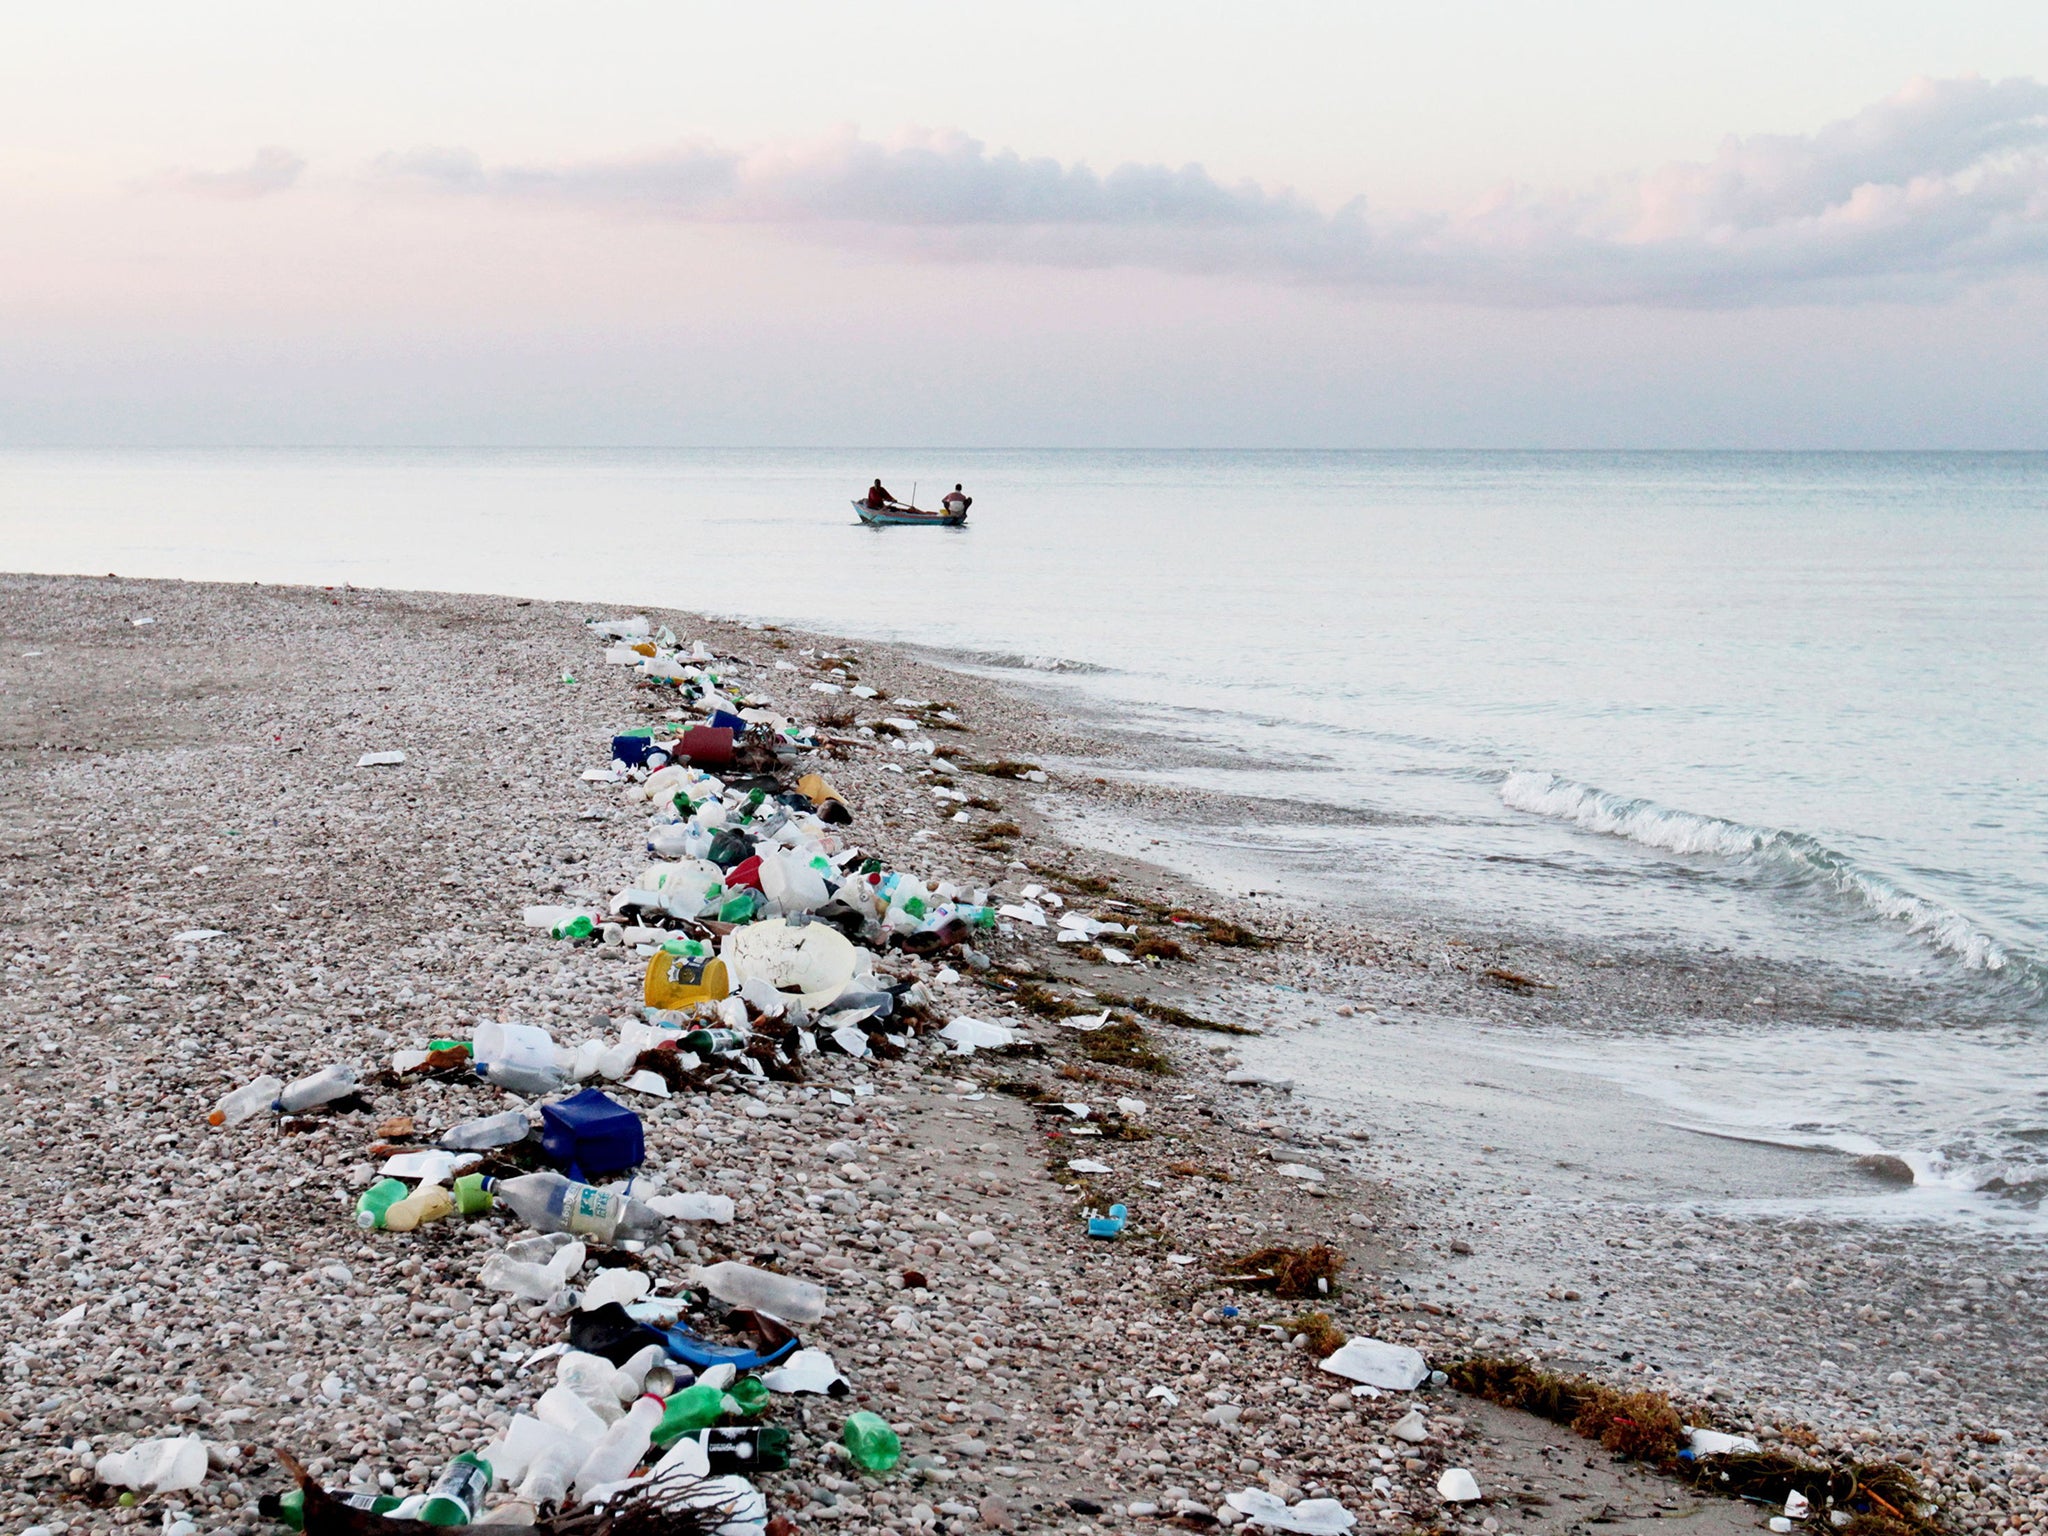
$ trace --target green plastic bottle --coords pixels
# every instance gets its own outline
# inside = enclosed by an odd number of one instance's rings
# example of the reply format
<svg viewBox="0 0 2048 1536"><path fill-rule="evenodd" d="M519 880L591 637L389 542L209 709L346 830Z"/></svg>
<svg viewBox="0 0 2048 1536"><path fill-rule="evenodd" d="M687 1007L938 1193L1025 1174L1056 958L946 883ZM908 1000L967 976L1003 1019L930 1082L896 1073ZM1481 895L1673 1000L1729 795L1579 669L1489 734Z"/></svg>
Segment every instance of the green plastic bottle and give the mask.
<svg viewBox="0 0 2048 1536"><path fill-rule="evenodd" d="M890 1471L897 1463L901 1454L900 1438L881 1417L864 1409L849 1416L843 1428L842 1439L855 1465L864 1471L880 1473Z"/></svg>
<svg viewBox="0 0 2048 1536"><path fill-rule="evenodd" d="M735 1379L726 1390L726 1394L740 1415L751 1417L760 1413L767 1405L770 1395L769 1389L758 1377L744 1376Z"/></svg>
<svg viewBox="0 0 2048 1536"><path fill-rule="evenodd" d="M663 1416L650 1436L653 1446L666 1447L685 1434L695 1432L718 1424L725 1414L726 1394L722 1389L697 1383L667 1397Z"/></svg>
<svg viewBox="0 0 2048 1536"><path fill-rule="evenodd" d="M492 1484L493 1474L489 1463L473 1453L465 1452L457 1455L436 1480L418 1514L418 1519L425 1523L448 1526L470 1524Z"/></svg>
<svg viewBox="0 0 2048 1536"><path fill-rule="evenodd" d="M435 1052L452 1049L459 1049L474 1056L473 1044L470 1040L447 1039L431 1039L427 1044L428 1050Z"/></svg>
<svg viewBox="0 0 2048 1536"><path fill-rule="evenodd" d="M750 888L743 887L729 894L720 905L718 916L720 921L741 924L751 921L757 913L760 901L759 894Z"/></svg>
<svg viewBox="0 0 2048 1536"><path fill-rule="evenodd" d="M327 1496L345 1508L379 1516L397 1508L402 1501L393 1495L357 1492L349 1493L336 1493L330 1490ZM278 1518L292 1530L303 1530L305 1493L301 1488L293 1488L280 1496L278 1503Z"/></svg>
<svg viewBox="0 0 2048 1536"><path fill-rule="evenodd" d="M578 913L575 917L553 926L550 930L550 937L560 940L580 940L589 937L595 930L595 925L588 914Z"/></svg>
<svg viewBox="0 0 2048 1536"><path fill-rule="evenodd" d="M404 1181L392 1178L384 1178L373 1184L360 1196L356 1205L356 1220L359 1227L365 1230L377 1230L384 1228L386 1213L395 1203L407 1197L410 1192Z"/></svg>

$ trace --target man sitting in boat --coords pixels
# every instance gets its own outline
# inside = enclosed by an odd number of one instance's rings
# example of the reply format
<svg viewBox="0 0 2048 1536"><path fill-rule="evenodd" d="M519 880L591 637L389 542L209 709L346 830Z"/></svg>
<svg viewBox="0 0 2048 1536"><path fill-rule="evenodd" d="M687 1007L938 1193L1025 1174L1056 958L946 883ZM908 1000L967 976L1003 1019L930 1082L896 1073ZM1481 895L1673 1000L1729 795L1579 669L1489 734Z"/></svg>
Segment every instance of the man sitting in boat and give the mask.
<svg viewBox="0 0 2048 1536"><path fill-rule="evenodd" d="M948 514L964 514L971 505L972 498L964 494L962 486L956 483L953 491L944 497L942 504Z"/></svg>
<svg viewBox="0 0 2048 1536"><path fill-rule="evenodd" d="M866 494L865 505L872 510L881 510L898 504L892 493L888 492L877 477Z"/></svg>

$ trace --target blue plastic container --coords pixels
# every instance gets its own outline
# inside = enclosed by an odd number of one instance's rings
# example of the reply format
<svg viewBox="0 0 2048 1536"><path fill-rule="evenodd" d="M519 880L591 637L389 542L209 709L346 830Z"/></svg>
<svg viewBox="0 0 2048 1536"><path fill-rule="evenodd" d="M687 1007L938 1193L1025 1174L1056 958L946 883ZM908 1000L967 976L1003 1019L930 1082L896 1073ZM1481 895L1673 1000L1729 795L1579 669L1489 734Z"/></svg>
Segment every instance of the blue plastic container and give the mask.
<svg viewBox="0 0 2048 1536"><path fill-rule="evenodd" d="M665 762L667 755L665 749L657 749L650 736L644 733L614 735L611 744L612 759L629 767L637 767L645 765L650 755L659 751Z"/></svg>
<svg viewBox="0 0 2048 1536"><path fill-rule="evenodd" d="M1111 1206L1106 1216L1090 1215L1088 1219L1088 1233L1091 1237L1112 1238L1119 1236L1125 1228L1127 1217L1126 1207L1120 1202Z"/></svg>
<svg viewBox="0 0 2048 1536"><path fill-rule="evenodd" d="M714 711L708 723L713 727L731 730L736 737L744 735L748 728L747 722L740 717L723 709Z"/></svg>
<svg viewBox="0 0 2048 1536"><path fill-rule="evenodd" d="M546 1156L574 1180L587 1183L633 1168L644 1161L644 1134L639 1115L595 1089L586 1089L566 1099L542 1106L541 1144Z"/></svg>

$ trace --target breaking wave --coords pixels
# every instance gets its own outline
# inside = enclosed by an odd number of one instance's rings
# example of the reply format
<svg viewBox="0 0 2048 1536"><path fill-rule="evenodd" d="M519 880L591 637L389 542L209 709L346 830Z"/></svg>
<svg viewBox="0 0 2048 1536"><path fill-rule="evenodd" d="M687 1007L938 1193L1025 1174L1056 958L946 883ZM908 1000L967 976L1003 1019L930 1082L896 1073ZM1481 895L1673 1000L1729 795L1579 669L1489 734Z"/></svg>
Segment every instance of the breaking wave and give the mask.
<svg viewBox="0 0 2048 1536"><path fill-rule="evenodd" d="M1754 826L1665 807L1646 799L1619 795L1546 772L1512 771L1500 786L1500 799L1508 806L1677 854L1718 856L1753 866L1798 887L1827 890L1849 901L1869 915L1893 923L1972 968L2003 975L2037 993L2048 992L2048 967L2008 948L1954 909L1904 888L1807 834Z"/></svg>

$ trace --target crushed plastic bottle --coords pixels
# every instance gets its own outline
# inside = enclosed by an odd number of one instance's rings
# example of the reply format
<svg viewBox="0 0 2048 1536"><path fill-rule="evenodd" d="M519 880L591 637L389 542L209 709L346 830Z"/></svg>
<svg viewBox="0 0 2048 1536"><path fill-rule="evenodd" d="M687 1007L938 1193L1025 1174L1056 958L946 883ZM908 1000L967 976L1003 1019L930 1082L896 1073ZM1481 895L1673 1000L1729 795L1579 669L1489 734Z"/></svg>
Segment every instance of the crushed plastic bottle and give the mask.
<svg viewBox="0 0 2048 1536"><path fill-rule="evenodd" d="M478 1026L472 1046L477 1074L495 1085L517 1093L536 1094L551 1092L567 1081L567 1066L547 1030L534 1026L489 1022Z"/></svg>
<svg viewBox="0 0 2048 1536"><path fill-rule="evenodd" d="M336 1063L287 1084L277 1095L275 1107L286 1113L296 1113L342 1098L355 1091L359 1084L359 1074L356 1066Z"/></svg>
<svg viewBox="0 0 2048 1536"><path fill-rule="evenodd" d="M817 1322L822 1316L827 1293L817 1284L730 1261L694 1268L689 1281L730 1305L765 1312L784 1321L804 1327Z"/></svg>
<svg viewBox="0 0 2048 1536"><path fill-rule="evenodd" d="M384 1227L387 1214L394 1205L408 1196L407 1185L395 1178L383 1178L370 1186L358 1199L355 1213L357 1225L365 1230L376 1230Z"/></svg>
<svg viewBox="0 0 2048 1536"><path fill-rule="evenodd" d="M890 1471L897 1463L901 1454L901 1442L894 1430L879 1416L864 1409L849 1416L843 1427L842 1439L855 1465L864 1471L880 1473Z"/></svg>
<svg viewBox="0 0 2048 1536"><path fill-rule="evenodd" d="M127 1451L100 1456L95 1468L99 1480L112 1486L163 1493L183 1492L201 1486L209 1466L205 1442L198 1436L141 1440Z"/></svg>
<svg viewBox="0 0 2048 1536"><path fill-rule="evenodd" d="M225 1095L217 1101L207 1118L209 1124L217 1127L237 1125L259 1113L275 1107L279 1093L286 1087L283 1079L270 1075L263 1075Z"/></svg>
<svg viewBox="0 0 2048 1536"><path fill-rule="evenodd" d="M584 1264L588 1253L581 1242L570 1240L552 1249L541 1260L518 1255L519 1244L510 1245L506 1251L492 1254L479 1271L479 1280L485 1287L531 1301L549 1302L562 1293Z"/></svg>
<svg viewBox="0 0 2048 1536"><path fill-rule="evenodd" d="M436 1146L454 1150L486 1150L515 1144L527 1138L533 1128L524 1110L508 1110L501 1113L467 1120L444 1130L436 1139Z"/></svg>
<svg viewBox="0 0 2048 1536"><path fill-rule="evenodd" d="M565 1232L606 1242L657 1238L667 1225L666 1218L643 1203L623 1195L576 1182L559 1173L550 1171L525 1174L508 1180L484 1180L484 1189L538 1232Z"/></svg>

